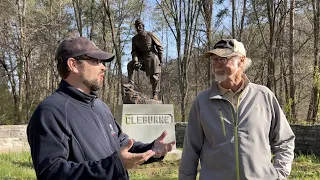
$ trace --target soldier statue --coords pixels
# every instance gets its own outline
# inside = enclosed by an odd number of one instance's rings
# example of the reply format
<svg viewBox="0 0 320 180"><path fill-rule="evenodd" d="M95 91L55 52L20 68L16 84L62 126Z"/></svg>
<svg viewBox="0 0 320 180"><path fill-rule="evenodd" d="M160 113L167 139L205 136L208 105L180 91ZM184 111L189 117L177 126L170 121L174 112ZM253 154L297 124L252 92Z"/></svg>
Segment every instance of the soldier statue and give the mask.
<svg viewBox="0 0 320 180"><path fill-rule="evenodd" d="M127 65L129 84L134 85L134 71L138 71L140 70L145 71L147 76L149 76L152 87L153 99L155 100L159 100L160 86L160 80L161 68L163 53L163 48L159 39L152 33L144 30L144 25L140 18L135 21L135 26L137 33L132 40L132 59Z"/></svg>

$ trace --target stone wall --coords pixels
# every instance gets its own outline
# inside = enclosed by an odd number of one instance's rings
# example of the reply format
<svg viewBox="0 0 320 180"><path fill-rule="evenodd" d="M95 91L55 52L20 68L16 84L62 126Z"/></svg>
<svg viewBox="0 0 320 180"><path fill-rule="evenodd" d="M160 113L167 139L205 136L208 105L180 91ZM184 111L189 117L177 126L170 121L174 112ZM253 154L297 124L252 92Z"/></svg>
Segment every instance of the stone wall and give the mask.
<svg viewBox="0 0 320 180"><path fill-rule="evenodd" d="M0 125L0 152L14 152L16 151L20 152L21 151L25 151L29 150L29 146L27 141L26 130L27 125Z"/></svg>
<svg viewBox="0 0 320 180"><path fill-rule="evenodd" d="M26 125L0 125L0 152L19 151L24 151L29 150L29 146L27 141L26 130ZM295 148L296 152L308 153L312 152L320 155L320 125L309 126L295 125L291 125L292 129L296 135L296 139L295 143L297 148ZM183 142L185 130L187 123L176 123L175 130L176 128L176 133L177 147L183 148Z"/></svg>
<svg viewBox="0 0 320 180"><path fill-rule="evenodd" d="M178 148L182 148L183 146L184 136L185 132L185 128L186 128L188 123L184 122L177 122L175 126L176 134L176 145Z"/></svg>
<svg viewBox="0 0 320 180"><path fill-rule="evenodd" d="M309 153L313 152L314 153L320 155L320 125L307 126L297 125L291 125L292 129L294 132L296 136L295 144L296 146L295 150L296 152Z"/></svg>
<svg viewBox="0 0 320 180"><path fill-rule="evenodd" d="M302 153L310 153L312 152L320 155L320 125L308 126L297 125L293 125L291 126L293 131L296 136L295 145L295 152L297 153L301 152ZM185 130L187 123L176 123L176 131L177 147L183 148L183 142Z"/></svg>

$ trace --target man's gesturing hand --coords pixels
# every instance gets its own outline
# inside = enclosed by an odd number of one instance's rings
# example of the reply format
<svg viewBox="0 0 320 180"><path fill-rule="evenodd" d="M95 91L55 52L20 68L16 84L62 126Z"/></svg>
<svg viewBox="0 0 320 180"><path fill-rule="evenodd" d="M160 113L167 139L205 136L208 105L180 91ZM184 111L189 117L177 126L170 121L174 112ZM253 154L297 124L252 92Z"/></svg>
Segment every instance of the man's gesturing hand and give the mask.
<svg viewBox="0 0 320 180"><path fill-rule="evenodd" d="M173 141L169 143L164 143L164 138L166 137L167 133L165 130L154 142L153 148L152 149L155 153L154 158L160 158L160 157L165 155L166 153L171 151L173 146L175 143L175 141Z"/></svg>
<svg viewBox="0 0 320 180"><path fill-rule="evenodd" d="M123 147L120 151L120 157L123 164L126 170L131 169L136 166L145 162L146 161L156 153L151 150L149 150L143 153L132 153L128 152L129 150L133 145L133 140L131 139L129 139L127 146Z"/></svg>

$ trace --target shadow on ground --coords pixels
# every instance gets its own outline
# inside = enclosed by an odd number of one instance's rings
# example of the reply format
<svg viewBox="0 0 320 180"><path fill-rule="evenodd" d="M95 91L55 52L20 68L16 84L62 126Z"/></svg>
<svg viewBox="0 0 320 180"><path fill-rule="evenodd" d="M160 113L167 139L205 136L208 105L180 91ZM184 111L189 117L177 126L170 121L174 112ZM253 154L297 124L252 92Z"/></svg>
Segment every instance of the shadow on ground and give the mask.
<svg viewBox="0 0 320 180"><path fill-rule="evenodd" d="M17 161L13 161L12 164L22 167L29 168L33 168L33 166L32 162L27 162Z"/></svg>

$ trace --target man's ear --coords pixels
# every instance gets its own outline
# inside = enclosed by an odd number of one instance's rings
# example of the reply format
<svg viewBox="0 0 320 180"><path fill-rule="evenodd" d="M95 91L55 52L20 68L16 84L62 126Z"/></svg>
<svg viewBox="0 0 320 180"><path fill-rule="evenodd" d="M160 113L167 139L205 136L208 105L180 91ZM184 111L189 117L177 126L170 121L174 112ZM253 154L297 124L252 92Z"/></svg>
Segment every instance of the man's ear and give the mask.
<svg viewBox="0 0 320 180"><path fill-rule="evenodd" d="M70 72L77 73L79 73L79 65L77 61L78 60L76 60L73 58L69 58L67 61L68 68Z"/></svg>
<svg viewBox="0 0 320 180"><path fill-rule="evenodd" d="M245 58L246 60L245 56L241 56L239 62L239 67L243 67L244 66Z"/></svg>

